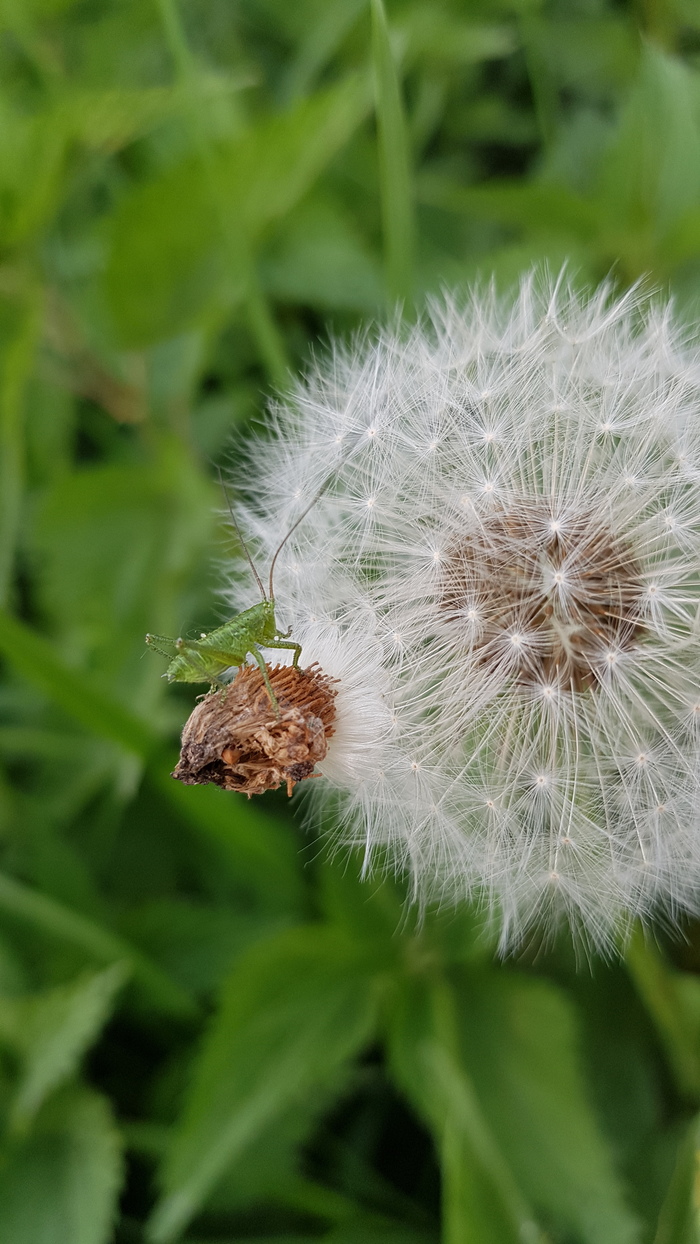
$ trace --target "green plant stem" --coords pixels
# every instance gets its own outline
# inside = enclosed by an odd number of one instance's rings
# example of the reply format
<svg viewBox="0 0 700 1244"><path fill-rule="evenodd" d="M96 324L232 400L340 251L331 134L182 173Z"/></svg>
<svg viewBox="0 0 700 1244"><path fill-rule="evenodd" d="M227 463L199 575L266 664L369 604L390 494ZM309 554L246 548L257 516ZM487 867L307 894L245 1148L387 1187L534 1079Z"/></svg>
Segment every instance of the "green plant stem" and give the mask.
<svg viewBox="0 0 700 1244"><path fill-rule="evenodd" d="M550 149L555 133L555 121L558 103L557 94L553 84L549 67L537 44L538 20L525 11L520 18L520 32L537 122L544 150Z"/></svg>
<svg viewBox="0 0 700 1244"><path fill-rule="evenodd" d="M696 1191L700 1162L700 1118L696 1115L685 1128L685 1133L678 1146L675 1164L659 1214L653 1244L695 1244L700 1237L700 1208Z"/></svg>
<svg viewBox="0 0 700 1244"><path fill-rule="evenodd" d="M252 260L252 256L248 255L246 278L247 294L247 316L251 333L257 345L260 356L271 382L278 391L288 388L291 372L291 366L283 339L270 308L270 304L261 287L257 271Z"/></svg>
<svg viewBox="0 0 700 1244"><path fill-rule="evenodd" d="M38 326L38 311L33 298L23 307L15 333L5 345L0 364L0 606L7 606L11 596L24 490L24 436L23 421L25 388L32 366Z"/></svg>
<svg viewBox="0 0 700 1244"><path fill-rule="evenodd" d="M410 147L399 79L391 47L383 0L372 0L372 51L374 75L378 146L380 192L383 224L387 297L391 303L411 303L414 292L414 267L415 229Z"/></svg>
<svg viewBox="0 0 700 1244"><path fill-rule="evenodd" d="M291 368L285 345L260 284L250 244L238 228L233 227L233 218L222 189L210 140L202 124L202 110L206 105L206 99L200 88L199 70L188 43L177 5L177 0L156 0L173 63L187 103L188 122L217 218L220 235L225 245L232 270L242 273L248 324L271 383L280 390L288 386Z"/></svg>
<svg viewBox="0 0 700 1244"><path fill-rule="evenodd" d="M642 927L638 923L626 948L625 961L627 969L638 993L644 1003L661 1039L680 1091L695 1101L700 1101L700 1048L696 1024L688 1023L680 997L674 986L674 972L664 961L662 956L646 935Z"/></svg>

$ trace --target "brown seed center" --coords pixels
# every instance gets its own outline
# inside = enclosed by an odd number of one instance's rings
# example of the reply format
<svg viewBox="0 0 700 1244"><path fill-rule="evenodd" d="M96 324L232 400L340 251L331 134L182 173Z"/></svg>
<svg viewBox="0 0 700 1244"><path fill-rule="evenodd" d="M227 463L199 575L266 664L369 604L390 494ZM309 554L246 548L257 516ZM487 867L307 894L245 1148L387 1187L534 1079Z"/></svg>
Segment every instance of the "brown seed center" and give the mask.
<svg viewBox="0 0 700 1244"><path fill-rule="evenodd" d="M642 633L643 585L639 566L627 541L613 534L607 520L592 513L558 515L545 501L522 501L474 520L474 526L452 545L444 560L439 602L451 619L460 626L479 665L491 670L504 670L523 685L547 684L573 691L583 691L604 674L620 653L630 649Z"/></svg>

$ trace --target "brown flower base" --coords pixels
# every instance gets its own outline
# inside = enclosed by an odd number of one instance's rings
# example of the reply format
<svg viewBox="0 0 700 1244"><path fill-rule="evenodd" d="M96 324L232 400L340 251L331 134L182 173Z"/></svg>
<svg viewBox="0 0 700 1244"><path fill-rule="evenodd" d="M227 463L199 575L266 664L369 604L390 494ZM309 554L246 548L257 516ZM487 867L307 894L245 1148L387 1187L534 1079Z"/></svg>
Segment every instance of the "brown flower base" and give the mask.
<svg viewBox="0 0 700 1244"><path fill-rule="evenodd" d="M335 689L332 680L315 664L305 670L289 666L266 667L279 707L279 718L275 713L258 667L244 666L231 684L223 690L210 692L196 705L183 730L180 760L172 776L186 784L213 784L251 796L285 784L290 796L296 782L312 776L316 764L326 756L328 739L333 733Z"/></svg>

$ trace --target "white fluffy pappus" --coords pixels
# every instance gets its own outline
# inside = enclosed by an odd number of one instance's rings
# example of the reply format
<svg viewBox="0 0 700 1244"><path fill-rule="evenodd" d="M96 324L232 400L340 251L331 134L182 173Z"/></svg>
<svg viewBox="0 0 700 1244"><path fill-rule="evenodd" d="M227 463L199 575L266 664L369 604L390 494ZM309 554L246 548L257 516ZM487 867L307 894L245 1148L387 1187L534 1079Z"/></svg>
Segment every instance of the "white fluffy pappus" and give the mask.
<svg viewBox="0 0 700 1244"><path fill-rule="evenodd" d="M503 949L516 944L533 923L550 930L564 917L596 946L609 946L634 916L700 910L700 352L666 307L633 291L617 301L606 287L584 296L567 281L530 273L512 297L500 299L491 288L440 302L418 327L385 331L333 349L275 413L275 437L252 445L246 523L263 564L319 488L327 486L280 553L274 576L278 619L303 645L302 665L316 661L339 681L337 727L318 784L342 793L344 837L409 871L418 899L477 900L499 923ZM254 584L231 590L236 609L256 599Z"/></svg>

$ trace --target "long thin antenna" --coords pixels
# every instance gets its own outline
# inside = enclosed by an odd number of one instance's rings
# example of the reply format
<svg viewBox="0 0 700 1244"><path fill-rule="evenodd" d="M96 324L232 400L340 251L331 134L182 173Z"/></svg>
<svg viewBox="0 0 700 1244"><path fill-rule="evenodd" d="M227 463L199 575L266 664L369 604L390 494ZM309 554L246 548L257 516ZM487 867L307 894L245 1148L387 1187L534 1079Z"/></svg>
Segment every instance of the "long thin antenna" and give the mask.
<svg viewBox="0 0 700 1244"><path fill-rule="evenodd" d="M275 565L279 554L290 537L310 511L330 484L333 476L329 475L315 494L310 502L288 531L278 546L273 556L270 568L269 577L269 599L274 600L273 581L273 577Z"/></svg>
<svg viewBox="0 0 700 1244"><path fill-rule="evenodd" d="M247 560L250 566L257 584L260 590L263 601L267 599L262 581L259 575L236 518L220 467L217 466L219 481L230 513L231 519Z"/></svg>

